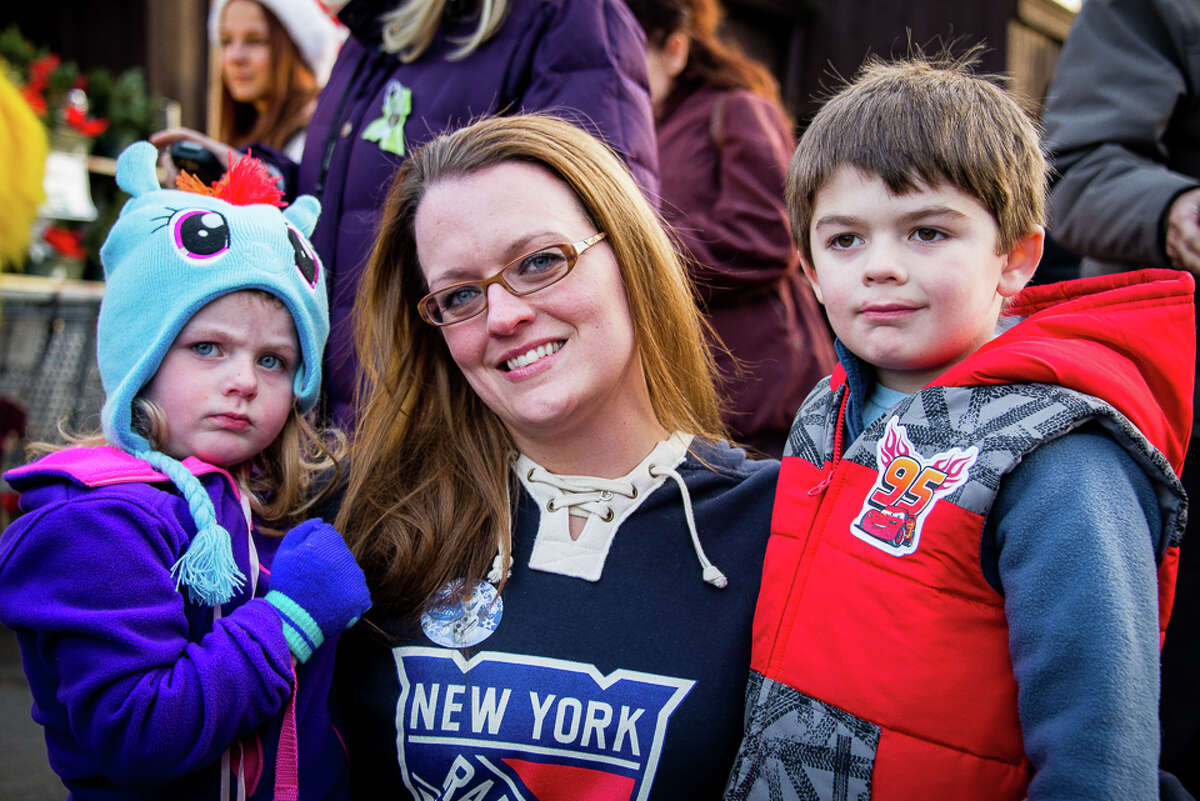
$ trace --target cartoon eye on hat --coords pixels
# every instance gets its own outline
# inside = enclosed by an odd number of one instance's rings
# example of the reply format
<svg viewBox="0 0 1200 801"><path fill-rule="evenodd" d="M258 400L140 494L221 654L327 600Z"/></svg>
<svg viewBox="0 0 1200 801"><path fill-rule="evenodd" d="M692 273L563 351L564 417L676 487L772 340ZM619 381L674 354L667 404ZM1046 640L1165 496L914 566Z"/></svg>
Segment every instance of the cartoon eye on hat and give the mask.
<svg viewBox="0 0 1200 801"><path fill-rule="evenodd" d="M309 242L294 228L289 223L287 227L288 239L293 249L295 265L299 270L309 287L312 288L316 286L319 274L319 261Z"/></svg>
<svg viewBox="0 0 1200 801"><path fill-rule="evenodd" d="M174 242L178 250L187 257L194 259L209 259L220 255L228 250L230 242L230 233L228 223L223 215L216 211L204 209L189 209L175 213L171 223Z"/></svg>

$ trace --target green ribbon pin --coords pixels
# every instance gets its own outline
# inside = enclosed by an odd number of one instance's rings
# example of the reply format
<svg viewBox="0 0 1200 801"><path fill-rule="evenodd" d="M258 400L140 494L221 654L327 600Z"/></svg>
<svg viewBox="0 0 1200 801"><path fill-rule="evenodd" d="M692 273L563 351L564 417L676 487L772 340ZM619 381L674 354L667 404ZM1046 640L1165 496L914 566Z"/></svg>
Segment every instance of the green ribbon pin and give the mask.
<svg viewBox="0 0 1200 801"><path fill-rule="evenodd" d="M382 150L401 156L405 155L404 125L412 106L412 91L397 81L390 81L386 87L382 110L383 116L369 123L362 135L363 140L378 142Z"/></svg>

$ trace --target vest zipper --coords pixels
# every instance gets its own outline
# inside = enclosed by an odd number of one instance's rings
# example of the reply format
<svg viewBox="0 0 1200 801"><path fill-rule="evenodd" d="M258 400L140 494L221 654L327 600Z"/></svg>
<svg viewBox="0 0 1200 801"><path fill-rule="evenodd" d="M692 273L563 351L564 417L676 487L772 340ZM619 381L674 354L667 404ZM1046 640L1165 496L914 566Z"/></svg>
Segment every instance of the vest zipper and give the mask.
<svg viewBox="0 0 1200 801"><path fill-rule="evenodd" d="M786 645L790 639L799 599L803 595L811 569L810 553L822 539L822 532L826 521L836 504L825 503L828 499L822 497L817 503L815 513L807 531L793 578L784 603L781 608L783 613L765 665L765 674L769 677L777 677L782 663L781 656L787 652ZM844 447L845 420L850 392L846 386L835 420L834 443L827 474L819 483L806 492L811 497L822 495L831 482L837 466L841 460Z"/></svg>

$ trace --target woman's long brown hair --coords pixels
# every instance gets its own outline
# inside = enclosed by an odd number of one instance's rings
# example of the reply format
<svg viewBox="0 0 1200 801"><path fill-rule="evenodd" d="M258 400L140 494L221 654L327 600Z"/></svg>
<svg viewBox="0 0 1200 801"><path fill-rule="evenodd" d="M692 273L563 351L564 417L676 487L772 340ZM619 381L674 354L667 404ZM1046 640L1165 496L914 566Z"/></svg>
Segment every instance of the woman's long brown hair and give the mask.
<svg viewBox="0 0 1200 801"><path fill-rule="evenodd" d="M427 290L417 254L413 220L426 190L443 178L472 173L501 162L518 161L541 165L568 185L599 230L605 231L621 272L654 414L663 427L717 440L723 433L702 322L685 272L655 214L614 152L581 129L551 116L527 115L487 119L434 139L409 157L396 177L384 207L381 225L356 298L356 344L363 371L348 486L337 522L368 577L375 605L409 616L419 612L448 581L463 578L468 589L488 572L498 549L510 554L513 507L519 490L510 467L516 451L506 428L472 390L450 357L441 332L420 320L415 305Z"/></svg>

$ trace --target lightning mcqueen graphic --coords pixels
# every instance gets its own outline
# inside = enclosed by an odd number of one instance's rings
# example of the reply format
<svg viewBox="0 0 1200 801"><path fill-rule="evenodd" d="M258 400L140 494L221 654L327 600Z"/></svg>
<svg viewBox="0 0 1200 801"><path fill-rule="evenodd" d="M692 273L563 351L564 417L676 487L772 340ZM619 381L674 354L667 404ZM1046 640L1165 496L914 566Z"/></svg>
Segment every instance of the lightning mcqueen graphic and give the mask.
<svg viewBox="0 0 1200 801"><path fill-rule="evenodd" d="M965 449L953 448L926 458L914 447L898 417L894 416L888 420L884 434L877 443L878 474L850 528L850 533L859 539L894 556L903 556L914 553L918 549L923 523L936 503L968 479L968 472L978 456L978 450L973 446Z"/></svg>
<svg viewBox="0 0 1200 801"><path fill-rule="evenodd" d="M908 547L912 542L916 526L916 517L896 506L889 506L881 509L873 508L868 509L858 524L863 531L879 539L898 547Z"/></svg>

